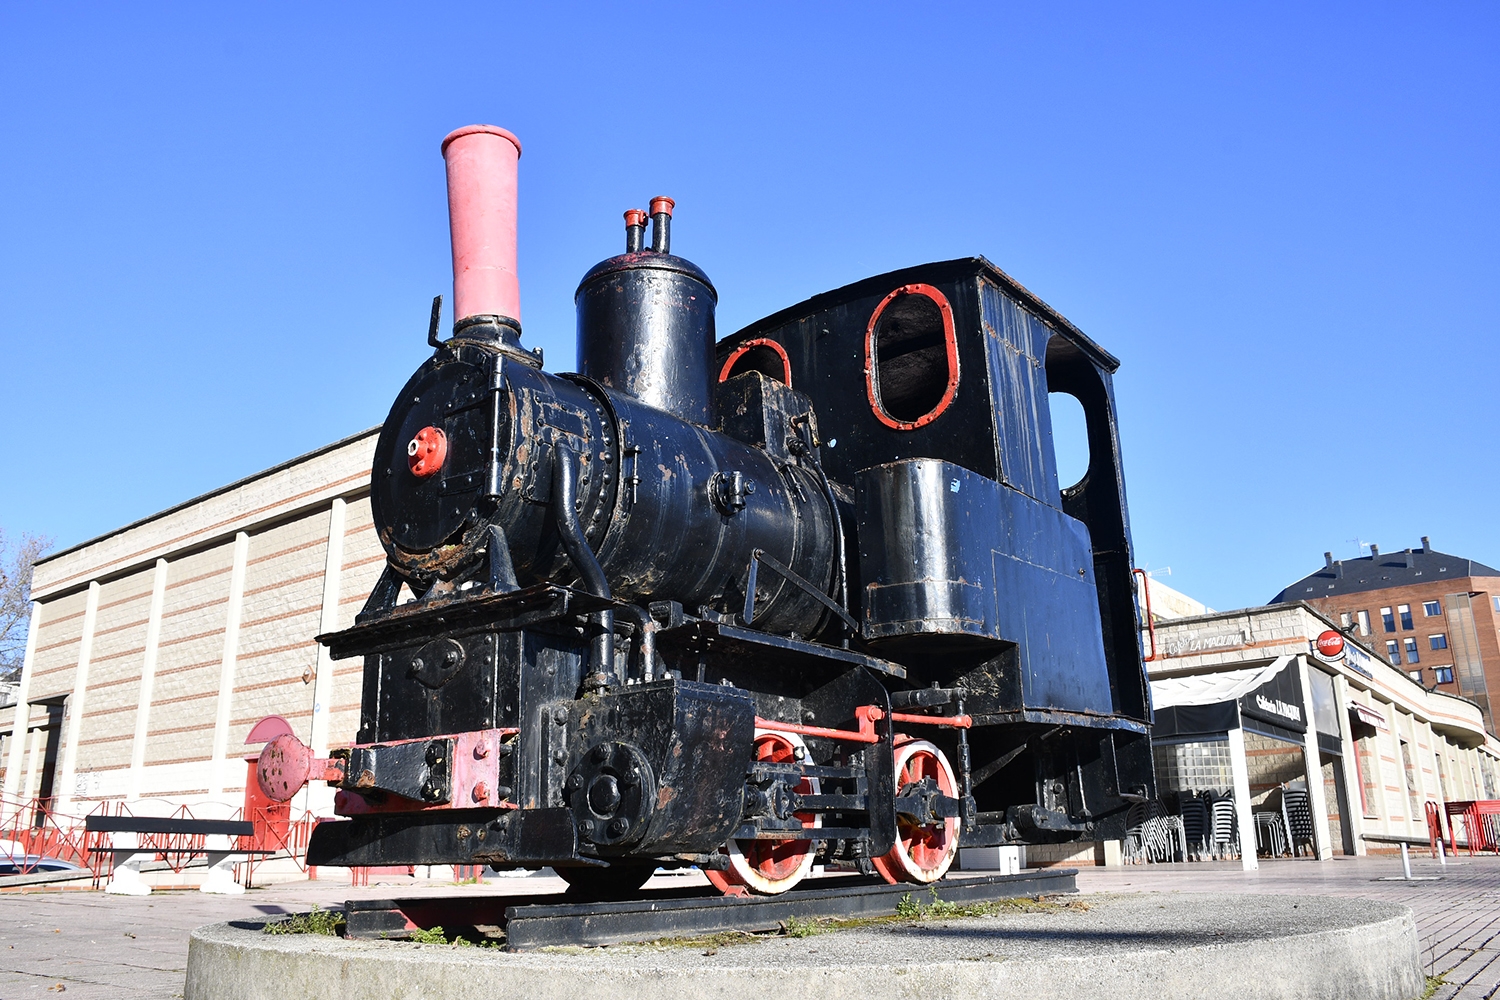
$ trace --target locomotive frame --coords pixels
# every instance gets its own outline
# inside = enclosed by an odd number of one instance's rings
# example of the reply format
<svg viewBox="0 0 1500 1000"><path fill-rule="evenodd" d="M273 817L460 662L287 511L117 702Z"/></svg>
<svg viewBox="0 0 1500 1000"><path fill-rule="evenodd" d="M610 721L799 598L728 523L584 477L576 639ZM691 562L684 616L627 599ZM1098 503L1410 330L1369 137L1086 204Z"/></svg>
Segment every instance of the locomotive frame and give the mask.
<svg viewBox="0 0 1500 1000"><path fill-rule="evenodd" d="M475 125L445 139L455 260L455 334L439 340L437 302L428 339L435 351L397 397L376 449L371 502L389 564L352 628L320 637L335 658L365 657L360 729L354 744L321 761L289 734L265 748L258 774L269 795L285 801L309 779L330 782L342 820L315 828L309 865L457 864L556 869L581 892L628 895L660 866L698 866L728 894L786 892L820 864L921 884L944 877L960 847L1122 838L1128 804L1151 796L1150 709L1130 572L1130 540L1111 379L1118 362L1056 312L982 257L935 263L868 278L785 309L716 343L713 283L670 249L671 199L626 213L626 252L591 269L577 292L580 374L551 376L521 344L514 270L514 178L520 143L504 130ZM1091 455L1084 479L1060 490L1051 441L1048 391L1070 392L1084 405Z"/></svg>

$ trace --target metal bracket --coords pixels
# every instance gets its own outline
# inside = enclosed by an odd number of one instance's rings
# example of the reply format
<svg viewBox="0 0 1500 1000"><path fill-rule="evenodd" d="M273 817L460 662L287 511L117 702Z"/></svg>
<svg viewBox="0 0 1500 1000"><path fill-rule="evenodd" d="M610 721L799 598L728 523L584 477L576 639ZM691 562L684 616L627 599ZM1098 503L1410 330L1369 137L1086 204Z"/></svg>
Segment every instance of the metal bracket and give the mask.
<svg viewBox="0 0 1500 1000"><path fill-rule="evenodd" d="M443 298L441 294L434 298L432 305L429 329L427 337L428 344L435 349L441 349L447 345L437 337L440 321Z"/></svg>
<svg viewBox="0 0 1500 1000"><path fill-rule="evenodd" d="M506 537L500 525L493 523L489 526L487 548L489 577L488 584L490 590L496 593L508 593L519 589Z"/></svg>
<svg viewBox="0 0 1500 1000"><path fill-rule="evenodd" d="M838 616L845 624L852 634L859 634L859 625L849 613L834 600L805 578L762 550L758 548L751 553L742 620L748 626L754 621L758 570L759 565L763 563L784 579L812 597Z"/></svg>

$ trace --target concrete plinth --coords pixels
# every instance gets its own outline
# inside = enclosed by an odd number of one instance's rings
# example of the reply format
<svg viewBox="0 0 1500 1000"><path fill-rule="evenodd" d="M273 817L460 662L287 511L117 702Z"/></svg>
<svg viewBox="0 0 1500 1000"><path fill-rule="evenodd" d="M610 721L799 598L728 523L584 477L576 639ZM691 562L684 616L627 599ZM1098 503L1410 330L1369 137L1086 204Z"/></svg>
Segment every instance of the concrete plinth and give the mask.
<svg viewBox="0 0 1500 1000"><path fill-rule="evenodd" d="M1011 998L1077 1000L1197 1000L1211 996L1321 1000L1413 1000L1425 987L1412 911L1402 906L1368 900L1319 897L1142 894L1079 897L1048 911L867 926L802 937L769 937L718 947L637 945L517 954L488 949L261 934L255 924L217 924L198 929L191 938L185 1000L347 1000L436 997L446 1000L579 1000L691 1000L764 1000L768 997L842 998Z"/></svg>

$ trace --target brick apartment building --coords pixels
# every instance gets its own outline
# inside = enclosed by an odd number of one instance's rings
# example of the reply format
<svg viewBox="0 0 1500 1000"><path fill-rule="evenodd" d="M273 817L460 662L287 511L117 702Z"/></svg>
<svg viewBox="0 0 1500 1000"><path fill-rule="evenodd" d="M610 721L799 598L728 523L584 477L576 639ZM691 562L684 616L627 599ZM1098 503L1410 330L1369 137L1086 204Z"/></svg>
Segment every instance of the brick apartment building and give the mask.
<svg viewBox="0 0 1500 1000"><path fill-rule="evenodd" d="M1421 547L1385 554L1372 544L1370 557L1338 561L1325 552L1325 566L1281 591L1270 603L1303 601L1339 620L1344 630L1359 636L1425 687L1462 696L1478 704L1489 732L1497 733L1490 692L1500 693L1500 571L1473 560L1433 550L1425 535Z"/></svg>

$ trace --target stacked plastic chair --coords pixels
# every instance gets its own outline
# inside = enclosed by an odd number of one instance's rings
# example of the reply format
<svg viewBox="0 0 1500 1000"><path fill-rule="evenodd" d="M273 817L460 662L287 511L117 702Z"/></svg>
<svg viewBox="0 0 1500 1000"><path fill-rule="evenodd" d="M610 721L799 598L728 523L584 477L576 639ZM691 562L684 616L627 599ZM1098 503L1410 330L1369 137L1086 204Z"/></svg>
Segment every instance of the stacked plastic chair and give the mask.
<svg viewBox="0 0 1500 1000"><path fill-rule="evenodd" d="M1209 851L1209 839L1211 832L1210 806L1196 794L1186 793L1181 797L1180 812L1189 860L1198 860Z"/></svg>
<svg viewBox="0 0 1500 1000"><path fill-rule="evenodd" d="M1288 848L1283 818L1280 812L1258 811L1254 813L1256 831L1257 851L1263 851L1274 857L1279 857L1287 853Z"/></svg>
<svg viewBox="0 0 1500 1000"><path fill-rule="evenodd" d="M1282 811L1293 855L1298 854L1300 845L1306 844L1309 856L1315 856L1317 852L1314 826L1309 794L1306 790L1284 787L1282 795Z"/></svg>
<svg viewBox="0 0 1500 1000"><path fill-rule="evenodd" d="M1215 799L1210 805L1211 821L1211 855L1217 860L1227 860L1239 854L1238 827L1234 800L1229 797Z"/></svg>

